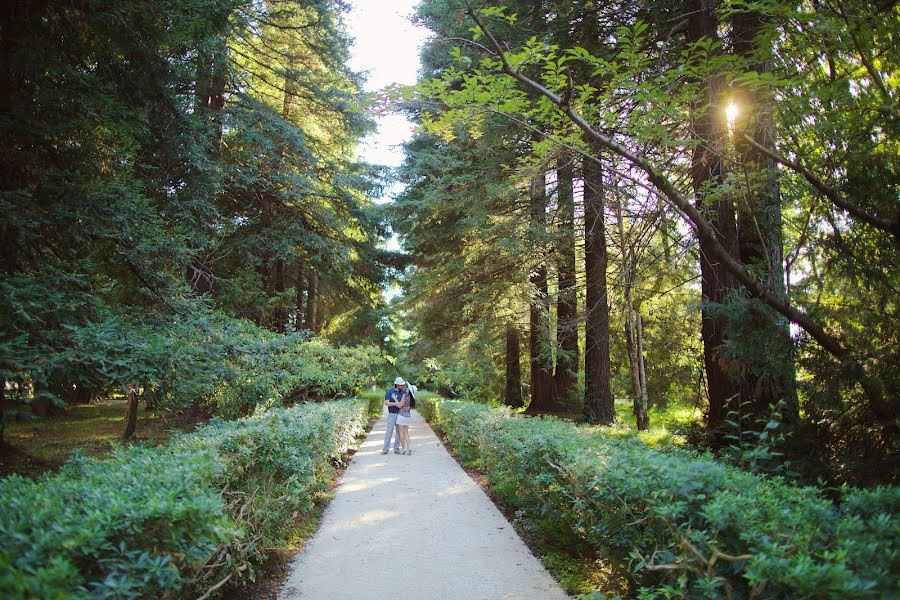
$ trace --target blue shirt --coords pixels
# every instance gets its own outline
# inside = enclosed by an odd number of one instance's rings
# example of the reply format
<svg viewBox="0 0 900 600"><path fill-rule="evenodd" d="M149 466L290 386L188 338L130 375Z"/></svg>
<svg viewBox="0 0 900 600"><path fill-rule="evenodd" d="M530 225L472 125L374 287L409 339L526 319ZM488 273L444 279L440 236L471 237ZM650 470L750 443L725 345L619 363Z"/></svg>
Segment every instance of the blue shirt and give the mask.
<svg viewBox="0 0 900 600"><path fill-rule="evenodd" d="M399 402L402 398L402 390L396 390L393 386L386 391L384 397L385 401L392 401ZM396 406L388 406L389 413L397 413L400 409Z"/></svg>

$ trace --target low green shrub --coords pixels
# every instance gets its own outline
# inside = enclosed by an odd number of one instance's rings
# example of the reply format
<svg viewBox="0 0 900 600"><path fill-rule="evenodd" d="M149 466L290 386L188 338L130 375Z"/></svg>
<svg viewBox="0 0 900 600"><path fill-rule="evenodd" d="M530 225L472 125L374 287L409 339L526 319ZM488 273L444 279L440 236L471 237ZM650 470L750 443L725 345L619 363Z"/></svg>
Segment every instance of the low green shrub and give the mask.
<svg viewBox="0 0 900 600"><path fill-rule="evenodd" d="M374 346L336 347L319 337L308 338L308 332L276 333L244 319L238 319L190 302L191 309L177 316L148 314L143 310L98 310L94 320L64 325L49 339L34 339L26 325L41 314L22 320L0 343L0 380L18 382L22 391L12 397L22 405L38 400L57 404L87 402L93 397L106 397L132 386L141 390L148 406L176 411L199 405L211 414L233 419L251 414L259 407L269 408L306 400L325 400L357 394L385 364L380 350ZM27 306L18 306L18 310L27 312Z"/></svg>
<svg viewBox="0 0 900 600"><path fill-rule="evenodd" d="M531 522L550 528L575 548L589 548L620 569L621 577L640 598L838 598L887 597L898 593L900 527L894 517L900 507L900 488L848 489L838 507L827 499L818 488L795 486L777 478L758 475L680 450L655 451L637 440L606 435L602 428L575 425L558 419L512 416L508 410L471 403L431 398L421 404L421 412L443 433L462 459L483 469L492 488Z"/></svg>
<svg viewBox="0 0 900 600"><path fill-rule="evenodd" d="M192 433L179 435L163 447L118 449L105 461L77 457L60 472L34 481L15 476L0 481L0 598L168 598L198 596L220 582L252 576L253 568L285 534L286 526L299 513L310 510L318 494L327 488L335 466L364 430L375 408L371 402L356 399L275 409L236 421L216 420Z"/></svg>
<svg viewBox="0 0 900 600"><path fill-rule="evenodd" d="M259 407L268 408L290 402L327 399L352 395L360 391L383 361L378 350L373 347L334 347L322 339L303 340L299 335L261 335L254 330L230 363L232 373L228 380L207 398L213 413L230 419L250 414Z"/></svg>

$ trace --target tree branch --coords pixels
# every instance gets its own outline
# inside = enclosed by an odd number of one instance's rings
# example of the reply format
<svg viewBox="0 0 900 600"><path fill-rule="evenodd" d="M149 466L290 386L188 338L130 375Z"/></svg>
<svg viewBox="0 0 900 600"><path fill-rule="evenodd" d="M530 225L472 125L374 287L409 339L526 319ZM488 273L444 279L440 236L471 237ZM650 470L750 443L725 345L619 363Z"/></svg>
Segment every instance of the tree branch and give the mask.
<svg viewBox="0 0 900 600"><path fill-rule="evenodd" d="M900 244L900 219L891 220L870 214L854 204L844 200L836 190L825 183L807 168L801 164L783 157L757 142L749 135L745 133L742 137L757 150L763 153L776 162L785 166L803 176L812 187L824 195L836 206L842 209L855 218L894 236L896 244Z"/></svg>

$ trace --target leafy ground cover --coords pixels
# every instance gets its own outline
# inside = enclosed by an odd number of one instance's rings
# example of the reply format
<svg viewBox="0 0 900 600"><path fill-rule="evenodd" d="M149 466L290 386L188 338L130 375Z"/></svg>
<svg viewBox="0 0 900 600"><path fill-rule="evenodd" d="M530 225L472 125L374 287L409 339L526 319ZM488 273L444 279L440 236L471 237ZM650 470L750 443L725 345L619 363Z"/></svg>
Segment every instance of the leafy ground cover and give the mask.
<svg viewBox="0 0 900 600"><path fill-rule="evenodd" d="M830 501L819 488L795 486L777 478L757 475L673 448L661 453L634 439L623 439L594 427L579 426L553 418L513 417L508 410L478 404L429 398L421 403L421 411L445 437L465 464L481 469L493 492L514 508L521 523L558 550L543 557L571 592L587 592L600 599L608 594L644 598L802 598L890 597L899 593L896 572L900 572L899 527L894 517L900 507L900 490L895 486L845 490L838 505Z"/></svg>
<svg viewBox="0 0 900 600"><path fill-rule="evenodd" d="M175 436L161 447L139 446L117 449L103 461L78 455L56 474L47 474L34 481L15 475L0 481L0 511L5 515L0 528L0 597L13 598L113 597L118 598L158 598L195 596L254 579L259 564L264 561L270 548L282 545L298 515L314 512L317 498L328 492L332 475L368 424L370 415L381 409L380 401L357 399L274 409L232 422L216 419L194 432Z"/></svg>

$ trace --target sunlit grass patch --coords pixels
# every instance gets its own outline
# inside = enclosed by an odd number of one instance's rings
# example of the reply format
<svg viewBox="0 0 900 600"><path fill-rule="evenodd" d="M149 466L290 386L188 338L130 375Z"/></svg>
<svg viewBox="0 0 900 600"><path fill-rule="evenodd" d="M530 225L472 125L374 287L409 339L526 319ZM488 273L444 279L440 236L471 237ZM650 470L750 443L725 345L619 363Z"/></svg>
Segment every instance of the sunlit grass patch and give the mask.
<svg viewBox="0 0 900 600"><path fill-rule="evenodd" d="M664 409L656 407L650 407L648 411L650 422L650 427L648 431L639 432L636 428L632 402L628 400L616 400L615 405L617 424L605 429L606 434L614 437L627 438L636 437L648 445L653 446L675 445L680 446L686 444L685 429L702 419L702 414L699 408L680 403L671 404Z"/></svg>
<svg viewBox="0 0 900 600"><path fill-rule="evenodd" d="M35 475L47 470L57 468L67 461L76 449L87 455L97 457L104 455L119 443L124 426L125 400L113 400L108 402L73 406L67 409L66 414L48 418L8 422L4 433L5 441L21 454L16 464L0 465L0 475L15 472L24 475ZM182 431L193 427L193 421L162 411L151 410L141 407L138 413L138 422L134 441L156 444L168 439L172 431Z"/></svg>

